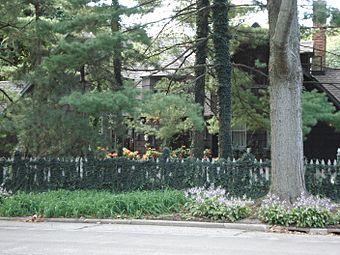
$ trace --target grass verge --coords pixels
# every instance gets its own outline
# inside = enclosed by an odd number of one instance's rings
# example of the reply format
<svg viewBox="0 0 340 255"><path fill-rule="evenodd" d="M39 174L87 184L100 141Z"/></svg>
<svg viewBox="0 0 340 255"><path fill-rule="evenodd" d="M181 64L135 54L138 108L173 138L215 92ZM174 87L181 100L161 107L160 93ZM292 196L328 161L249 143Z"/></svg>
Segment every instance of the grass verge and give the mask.
<svg viewBox="0 0 340 255"><path fill-rule="evenodd" d="M159 191L150 191L123 193L118 194L102 191L73 191L59 190L40 193L18 193L8 198L4 199L2 205L0 205L0 215L9 217L22 216L28 216L36 214L45 217L80 217L107 218L130 217L138 218L148 216L156 216L166 214L175 213L182 209L186 201L184 194L180 191L171 190Z"/></svg>

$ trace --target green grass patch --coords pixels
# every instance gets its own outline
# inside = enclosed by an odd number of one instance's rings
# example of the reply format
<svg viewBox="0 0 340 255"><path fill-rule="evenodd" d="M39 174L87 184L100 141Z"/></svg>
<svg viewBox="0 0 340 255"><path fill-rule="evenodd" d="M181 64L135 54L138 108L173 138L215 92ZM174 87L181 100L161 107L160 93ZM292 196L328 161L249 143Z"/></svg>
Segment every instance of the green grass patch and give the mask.
<svg viewBox="0 0 340 255"><path fill-rule="evenodd" d="M149 191L125 193L116 194L103 191L73 191L59 190L40 193L18 193L3 200L3 202L0 206L0 215L12 217L19 216L27 216L36 214L45 217L82 217L105 218L132 217L136 218L148 216L158 216L164 214L176 213L180 211L185 203L186 199L182 191L169 190L161 191Z"/></svg>

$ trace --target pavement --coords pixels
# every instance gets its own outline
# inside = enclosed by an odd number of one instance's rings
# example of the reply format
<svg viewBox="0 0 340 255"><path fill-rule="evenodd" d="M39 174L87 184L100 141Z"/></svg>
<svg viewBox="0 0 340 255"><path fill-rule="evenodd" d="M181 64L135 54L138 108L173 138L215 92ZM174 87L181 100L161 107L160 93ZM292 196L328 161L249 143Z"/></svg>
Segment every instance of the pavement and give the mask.
<svg viewBox="0 0 340 255"><path fill-rule="evenodd" d="M340 246L340 237L336 235L281 234L269 232L262 232L237 229L209 227L167 226L155 225L115 224L82 223L60 222L29 222L0 220L0 254L7 255L51 255L58 254L69 255L107 254L146 255L161 254L168 255L172 254L201 255L213 254L266 255L292 255L296 254L303 255L314 255L318 254L327 255L339 254Z"/></svg>

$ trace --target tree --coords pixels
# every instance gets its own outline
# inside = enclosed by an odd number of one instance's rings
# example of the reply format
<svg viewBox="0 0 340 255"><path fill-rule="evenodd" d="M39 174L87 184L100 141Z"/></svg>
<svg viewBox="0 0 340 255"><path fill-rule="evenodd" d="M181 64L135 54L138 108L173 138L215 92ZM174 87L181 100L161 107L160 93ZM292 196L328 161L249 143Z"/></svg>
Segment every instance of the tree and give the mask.
<svg viewBox="0 0 340 255"><path fill-rule="evenodd" d="M184 94L180 95L173 94L153 93L153 94L145 96L145 98L140 106L141 108L141 118L145 118L145 123L140 123L140 118L135 120L139 121L136 124L137 130L141 131L146 134L153 135L162 141L162 146L170 146L170 139L176 135L182 134L190 130L202 131L203 127L203 119L200 113L202 108L192 100L192 98Z"/></svg>
<svg viewBox="0 0 340 255"><path fill-rule="evenodd" d="M199 104L202 108L202 115L204 119L205 93L205 79L207 75L207 69L206 65L208 54L209 19L210 4L209 0L197 0L196 27L196 43L195 66L195 89L194 93L195 97L195 102ZM204 144L203 145L204 139L204 130L200 132L198 130L194 130L192 140L192 153L195 158L203 158Z"/></svg>
<svg viewBox="0 0 340 255"><path fill-rule="evenodd" d="M297 13L297 0L268 0L269 21L270 43L269 77L270 79L270 107L271 129L271 167L272 171L271 182L271 193L277 195L282 199L292 203L305 190L303 155L302 113L301 101L302 81L302 71L299 54L299 29Z"/></svg>
<svg viewBox="0 0 340 255"><path fill-rule="evenodd" d="M213 31L213 39L215 56L214 61L217 83L218 81L218 89L219 115L219 157L226 159L232 156L231 127L231 65L229 47L230 33L229 35L228 12L228 0L214 0L212 9Z"/></svg>
<svg viewBox="0 0 340 255"><path fill-rule="evenodd" d="M120 65L135 61L139 56L134 44L148 43L148 38L144 30L137 26L119 28L119 20L121 15L128 15L138 12L140 8L128 8L121 6L117 6L117 1L113 5L97 4L98 1L82 0L64 1L60 0L46 1L20 1L16 2L21 4L19 10L6 17L11 23L16 22L21 26L20 21L23 16L21 7L29 8L27 21L31 20L25 29L27 36L20 35L17 28L11 28L11 30L1 31L11 45L24 45L19 48L14 48L15 56L25 61L18 61L18 66L26 66L30 68L20 69L24 75L20 76L29 80L34 86L32 94L26 95L27 100L20 100L16 106L23 106L17 109L12 120L16 130L20 148L29 154L39 156L56 155L79 155L87 152L90 144L92 148L98 145L104 146L112 142L98 133L100 126L100 118L107 113L98 108L98 113L76 111L74 106L59 104L60 99L76 91L80 93L95 90L99 93L108 89L113 90L121 86L119 79L120 71ZM41 49L34 49L32 39L36 40L36 44ZM35 10L40 9L41 13L37 16ZM44 8L36 8L36 4L40 5ZM11 1L7 0L5 4L10 5ZM33 50L39 50L37 55ZM82 94L86 100L87 94ZM30 58L32 54L37 58ZM124 51L123 57L119 54ZM76 98L82 101L81 96ZM117 30L111 26L116 25ZM24 39L19 41L18 37ZM35 34L44 36L38 37Z"/></svg>
<svg viewBox="0 0 340 255"><path fill-rule="evenodd" d="M314 90L309 92L305 92L302 94L303 120L303 132L305 139L315 125L320 121L326 122L334 126L337 131L340 131L340 112L336 110L335 106L329 102L325 93L321 93Z"/></svg>

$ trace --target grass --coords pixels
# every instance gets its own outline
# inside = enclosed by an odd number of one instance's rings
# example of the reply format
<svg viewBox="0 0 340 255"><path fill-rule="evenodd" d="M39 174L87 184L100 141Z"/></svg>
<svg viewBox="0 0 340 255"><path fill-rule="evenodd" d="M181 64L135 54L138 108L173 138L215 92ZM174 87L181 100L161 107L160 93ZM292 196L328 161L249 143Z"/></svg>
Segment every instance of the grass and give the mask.
<svg viewBox="0 0 340 255"><path fill-rule="evenodd" d="M0 207L0 215L13 217L18 216L28 216L36 214L45 217L80 217L107 218L130 217L138 218L148 216L157 216L167 214L175 213L181 210L186 201L183 192L171 190L159 191L150 191L123 193L118 194L102 191L73 191L59 190L40 193L18 193L10 197L5 199Z"/></svg>

